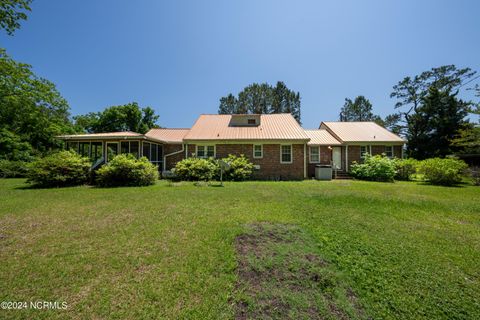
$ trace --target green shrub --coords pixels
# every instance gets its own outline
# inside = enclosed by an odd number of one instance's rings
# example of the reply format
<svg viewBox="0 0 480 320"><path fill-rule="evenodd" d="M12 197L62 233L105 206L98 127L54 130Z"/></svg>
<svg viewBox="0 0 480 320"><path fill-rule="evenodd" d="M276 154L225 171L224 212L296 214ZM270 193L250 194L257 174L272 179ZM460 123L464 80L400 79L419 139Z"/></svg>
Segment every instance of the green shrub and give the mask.
<svg viewBox="0 0 480 320"><path fill-rule="evenodd" d="M425 180L432 184L441 185L453 185L461 182L462 178L462 174L467 167L466 163L464 161L450 158L440 159L442 158L432 158L424 160L419 163L419 172L424 175Z"/></svg>
<svg viewBox="0 0 480 320"><path fill-rule="evenodd" d="M227 158L221 159L230 165L230 169L225 172L225 180L240 181L244 181L252 177L253 171L253 165L244 155L236 156L230 154Z"/></svg>
<svg viewBox="0 0 480 320"><path fill-rule="evenodd" d="M21 178L26 177L28 169L28 162L20 161L19 161L0 160L0 178Z"/></svg>
<svg viewBox="0 0 480 320"><path fill-rule="evenodd" d="M396 180L402 180L407 181L411 180L412 175L416 173L418 165L418 160L411 158L407 158L409 159L395 159L396 171L397 171L395 177Z"/></svg>
<svg viewBox="0 0 480 320"><path fill-rule="evenodd" d="M96 172L97 175L96 180L97 184L102 187L129 186L142 186L153 185L157 181L159 176L157 167L154 165L145 157L138 159L134 156L130 154L122 154L116 156L110 161Z"/></svg>
<svg viewBox="0 0 480 320"><path fill-rule="evenodd" d="M183 160L177 163L175 167L174 173L180 180L189 181L209 181L216 177L219 171L219 167L215 160L211 159L195 158L191 157Z"/></svg>
<svg viewBox="0 0 480 320"><path fill-rule="evenodd" d="M27 182L40 187L58 187L78 185L86 183L89 178L89 171L91 164L88 158L82 157L75 152L67 151L61 151L36 160L30 164L27 175L28 179Z"/></svg>
<svg viewBox="0 0 480 320"><path fill-rule="evenodd" d="M365 156L364 163L361 164L355 163L351 166L351 175L356 178L362 180L378 181L389 182L393 182L396 172L395 160L393 160L387 157L379 155L371 156L367 154Z"/></svg>

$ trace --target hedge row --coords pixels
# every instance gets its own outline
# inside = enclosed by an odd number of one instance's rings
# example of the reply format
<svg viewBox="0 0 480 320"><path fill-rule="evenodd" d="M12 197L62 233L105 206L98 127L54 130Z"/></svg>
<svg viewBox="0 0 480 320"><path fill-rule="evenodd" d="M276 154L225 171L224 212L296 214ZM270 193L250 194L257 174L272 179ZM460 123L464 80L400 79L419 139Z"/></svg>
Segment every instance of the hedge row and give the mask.
<svg viewBox="0 0 480 320"><path fill-rule="evenodd" d="M358 179L365 180L391 182L395 180L410 180L414 174L418 174L422 175L425 181L436 185L454 185L460 183L467 167L468 167L464 161L451 158L435 158L418 161L414 159L391 159L381 155L371 156L367 154L362 164L354 163L351 167L351 175Z"/></svg>

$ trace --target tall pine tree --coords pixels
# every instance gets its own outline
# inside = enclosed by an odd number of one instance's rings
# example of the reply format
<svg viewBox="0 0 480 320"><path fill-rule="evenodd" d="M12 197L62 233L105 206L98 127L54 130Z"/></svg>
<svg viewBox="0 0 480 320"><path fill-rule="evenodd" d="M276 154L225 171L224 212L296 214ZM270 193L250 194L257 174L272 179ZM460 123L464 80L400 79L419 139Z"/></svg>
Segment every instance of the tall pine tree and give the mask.
<svg viewBox="0 0 480 320"><path fill-rule="evenodd" d="M300 94L289 89L283 82L279 81L274 88L266 83L259 84L254 83L244 88L236 98L233 93L221 98L218 113L221 114L261 114L284 113L291 113L294 118L300 123L301 111L301 101Z"/></svg>

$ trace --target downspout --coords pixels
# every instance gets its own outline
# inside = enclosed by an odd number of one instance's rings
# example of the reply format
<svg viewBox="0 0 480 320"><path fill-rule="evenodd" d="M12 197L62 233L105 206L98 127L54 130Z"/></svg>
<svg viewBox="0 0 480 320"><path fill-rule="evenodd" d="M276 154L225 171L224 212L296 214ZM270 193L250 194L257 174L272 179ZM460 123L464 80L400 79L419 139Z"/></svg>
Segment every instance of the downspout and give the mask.
<svg viewBox="0 0 480 320"><path fill-rule="evenodd" d="M177 154L182 153L185 151L185 146L182 142L182 149L178 151L173 152L169 154L164 155L163 167L163 171L166 171L166 158L169 156Z"/></svg>

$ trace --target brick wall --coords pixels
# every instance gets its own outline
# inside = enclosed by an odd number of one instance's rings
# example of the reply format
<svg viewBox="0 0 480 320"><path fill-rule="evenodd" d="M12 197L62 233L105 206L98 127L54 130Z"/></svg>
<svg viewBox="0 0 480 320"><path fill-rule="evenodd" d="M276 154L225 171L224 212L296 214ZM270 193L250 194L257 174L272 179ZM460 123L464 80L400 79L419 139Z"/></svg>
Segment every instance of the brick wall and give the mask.
<svg viewBox="0 0 480 320"><path fill-rule="evenodd" d="M361 158L360 151L361 151L360 146L348 146L348 168L349 170L351 165L355 160L358 164L359 163L361 162Z"/></svg>
<svg viewBox="0 0 480 320"><path fill-rule="evenodd" d="M254 164L260 166L260 169L254 172L254 178L258 179L275 180L298 180L304 178L304 144L292 144L292 153L293 159L292 163L286 164L280 163L280 144L263 144L263 158L259 159L253 159L253 144L216 144L216 158L222 158L226 157L230 154L238 155L243 154ZM188 148L188 156L190 157L195 151L195 145L189 143Z"/></svg>
<svg viewBox="0 0 480 320"><path fill-rule="evenodd" d="M357 161L355 162L360 163L363 161L360 157L360 146L354 146L350 145L349 147L348 145L348 158L349 168L353 161ZM385 149L386 145L372 145L371 148L372 155L378 155L384 153L385 153ZM402 146L395 145L393 149L393 153L395 157L400 158L401 158L402 154ZM367 151L369 151L369 149L367 146Z"/></svg>
<svg viewBox="0 0 480 320"><path fill-rule="evenodd" d="M327 146L320 146L320 163L310 163L310 149L308 146L307 151L307 163L308 169L307 176L310 177L314 177L315 175L315 166L318 164L326 164L330 165L331 164L332 156L332 151L330 148L329 150Z"/></svg>
<svg viewBox="0 0 480 320"><path fill-rule="evenodd" d="M402 158L402 150L403 146L394 146L394 156L398 158Z"/></svg>
<svg viewBox="0 0 480 320"><path fill-rule="evenodd" d="M176 163L182 160L185 156L185 152L182 152L177 154L166 157L166 170L170 170L175 167ZM178 151L182 150L182 144L165 144L164 147L164 155L165 155Z"/></svg>

